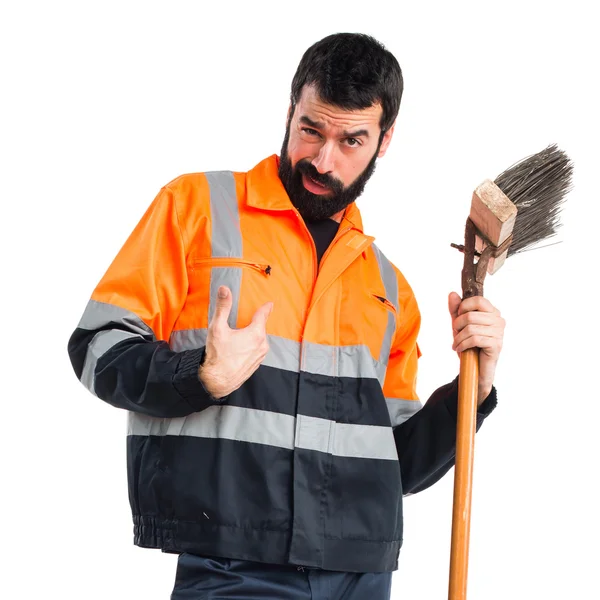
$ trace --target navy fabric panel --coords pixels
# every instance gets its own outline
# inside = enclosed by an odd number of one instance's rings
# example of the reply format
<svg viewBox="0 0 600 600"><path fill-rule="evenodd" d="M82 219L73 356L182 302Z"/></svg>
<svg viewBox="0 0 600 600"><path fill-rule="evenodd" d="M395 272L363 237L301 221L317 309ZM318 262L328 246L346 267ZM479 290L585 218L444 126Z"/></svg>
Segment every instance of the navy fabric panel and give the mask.
<svg viewBox="0 0 600 600"><path fill-rule="evenodd" d="M134 515L134 543L140 547L159 548L168 553L190 552L197 554L225 556L236 559L251 560L268 563L279 564L287 561L290 538L290 532L264 529L242 528L213 524L209 526L202 523L178 519L170 520L154 517Z"/></svg>
<svg viewBox="0 0 600 600"><path fill-rule="evenodd" d="M193 399L184 399L174 385L180 361L192 351L185 353L176 353L171 350L166 342L142 342L138 337L117 343L97 360L95 379L95 393L103 400L114 406L156 417L174 417L185 416L214 404L214 400L206 393L198 381L198 396Z"/></svg>
<svg viewBox="0 0 600 600"><path fill-rule="evenodd" d="M362 540L325 538L323 546L323 551L326 558L325 563L328 570L341 570L351 572L366 572L379 573L395 571L398 567L398 558L402 543L398 541L392 542L374 542Z"/></svg>
<svg viewBox="0 0 600 600"><path fill-rule="evenodd" d="M294 464L294 527L289 559L293 563L322 569L364 572L393 571L397 566L398 553L402 542L402 514L398 464L393 462L362 459L348 459L296 449Z"/></svg>
<svg viewBox="0 0 600 600"><path fill-rule="evenodd" d="M68 344L68 353L74 370L78 379L81 379L86 357L88 347L94 337L102 331L115 330L130 331L126 326L120 326L115 323L110 323L103 327L92 330L80 328L76 328L70 337ZM152 341L153 335L144 336L148 341Z"/></svg>
<svg viewBox="0 0 600 600"><path fill-rule="evenodd" d="M299 374L288 371L261 365L253 375L242 386L228 396L227 401L229 405L276 412L292 416L296 416L296 410Z"/></svg>
<svg viewBox="0 0 600 600"><path fill-rule="evenodd" d="M325 537L335 539L349 539L376 542L398 542L402 540L403 523L402 518L402 494L400 470L397 461L355 458L351 459L334 456L331 461L328 480L327 499L322 504L325 526Z"/></svg>
<svg viewBox="0 0 600 600"><path fill-rule="evenodd" d="M375 379L359 379L340 377L338 381L338 389L339 405L336 420L342 423L349 423L365 425L390 426L389 410L379 381Z"/></svg>
<svg viewBox="0 0 600 600"><path fill-rule="evenodd" d="M301 404L298 408L298 412L307 416L333 420L338 422L365 425L390 426L390 420L389 413L383 392L379 383L376 379L360 379L344 377L331 377L301 372L299 385Z"/></svg>
<svg viewBox="0 0 600 600"><path fill-rule="evenodd" d="M292 512L291 484L293 451L271 446L220 439L211 439L180 436L128 436L129 480L133 514L140 515L158 516L162 519L193 523L208 533L218 528L269 530L285 531L289 529Z"/></svg>
<svg viewBox="0 0 600 600"><path fill-rule="evenodd" d="M421 491L441 478L454 463L456 434L456 408L458 397L458 378L451 383L438 388L419 411L403 423L394 429L394 434L402 476L403 493L413 493Z"/></svg>
<svg viewBox="0 0 600 600"><path fill-rule="evenodd" d="M315 567L325 568L323 549L324 528L322 500L326 498L333 455L295 448L294 454L294 476L293 487L294 507L293 538L290 550L290 561L297 564L302 564Z"/></svg>

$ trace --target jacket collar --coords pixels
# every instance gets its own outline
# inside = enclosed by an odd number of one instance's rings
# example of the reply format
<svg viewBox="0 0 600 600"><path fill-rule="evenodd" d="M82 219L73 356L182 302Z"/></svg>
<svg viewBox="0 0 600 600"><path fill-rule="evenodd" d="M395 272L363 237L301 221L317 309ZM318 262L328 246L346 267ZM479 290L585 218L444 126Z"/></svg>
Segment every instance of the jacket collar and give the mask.
<svg viewBox="0 0 600 600"><path fill-rule="evenodd" d="M259 163L247 173L247 196L246 201L248 206L263 210L295 210L278 175L279 157L274 154ZM363 225L359 210L354 202L347 207L342 221L346 221L359 231L363 232Z"/></svg>

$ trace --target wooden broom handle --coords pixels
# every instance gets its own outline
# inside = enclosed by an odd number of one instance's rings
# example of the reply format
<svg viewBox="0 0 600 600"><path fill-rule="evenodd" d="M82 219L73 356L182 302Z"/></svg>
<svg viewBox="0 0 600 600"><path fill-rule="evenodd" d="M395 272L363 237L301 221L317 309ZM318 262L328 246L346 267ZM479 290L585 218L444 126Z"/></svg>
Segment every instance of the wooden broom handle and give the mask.
<svg viewBox="0 0 600 600"><path fill-rule="evenodd" d="M476 424L479 366L479 349L473 348L462 352L460 359L457 430L452 529L449 588L449 600L466 600L467 586L472 487L475 430Z"/></svg>

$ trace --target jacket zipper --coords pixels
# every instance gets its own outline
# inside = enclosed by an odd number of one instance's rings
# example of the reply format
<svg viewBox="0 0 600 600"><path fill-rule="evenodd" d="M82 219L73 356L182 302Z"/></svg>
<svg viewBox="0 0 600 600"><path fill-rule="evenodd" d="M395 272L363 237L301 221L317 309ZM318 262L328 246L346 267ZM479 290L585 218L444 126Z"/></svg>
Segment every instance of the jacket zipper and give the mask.
<svg viewBox="0 0 600 600"><path fill-rule="evenodd" d="M195 268L199 266L208 264L212 266L225 267L229 266L234 267L243 267L250 268L262 273L263 275L267 276L271 275L272 269L271 265L256 263L241 259L222 257L214 257L216 258L196 259L192 261L192 267Z"/></svg>
<svg viewBox="0 0 600 600"><path fill-rule="evenodd" d="M383 297L375 294L373 294L373 298L377 299L378 301L394 313L398 312L397 311L396 308L390 301Z"/></svg>

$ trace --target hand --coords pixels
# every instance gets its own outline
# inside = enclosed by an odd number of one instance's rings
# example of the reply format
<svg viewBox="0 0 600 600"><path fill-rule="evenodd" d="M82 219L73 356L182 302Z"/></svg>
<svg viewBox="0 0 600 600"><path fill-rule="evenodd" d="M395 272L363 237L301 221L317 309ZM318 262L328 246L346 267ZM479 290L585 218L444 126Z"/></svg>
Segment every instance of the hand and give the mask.
<svg viewBox="0 0 600 600"><path fill-rule="evenodd" d="M216 310L208 328L205 359L199 370L198 376L209 393L216 398L222 398L239 388L257 369L266 356L269 349L266 331L266 323L274 304L269 302L260 307L254 315L250 324L245 328L237 330L229 328L228 319L232 305L232 293L227 287L221 286L218 291L218 296Z"/></svg>
<svg viewBox="0 0 600 600"><path fill-rule="evenodd" d="M454 338L453 349L459 353L470 348L480 348L479 363L478 404L482 403L491 391L496 367L502 346L505 325L505 321L501 316L499 311L484 297L476 296L462 300L458 294L452 292L448 298L448 306L452 321L453 334Z"/></svg>

